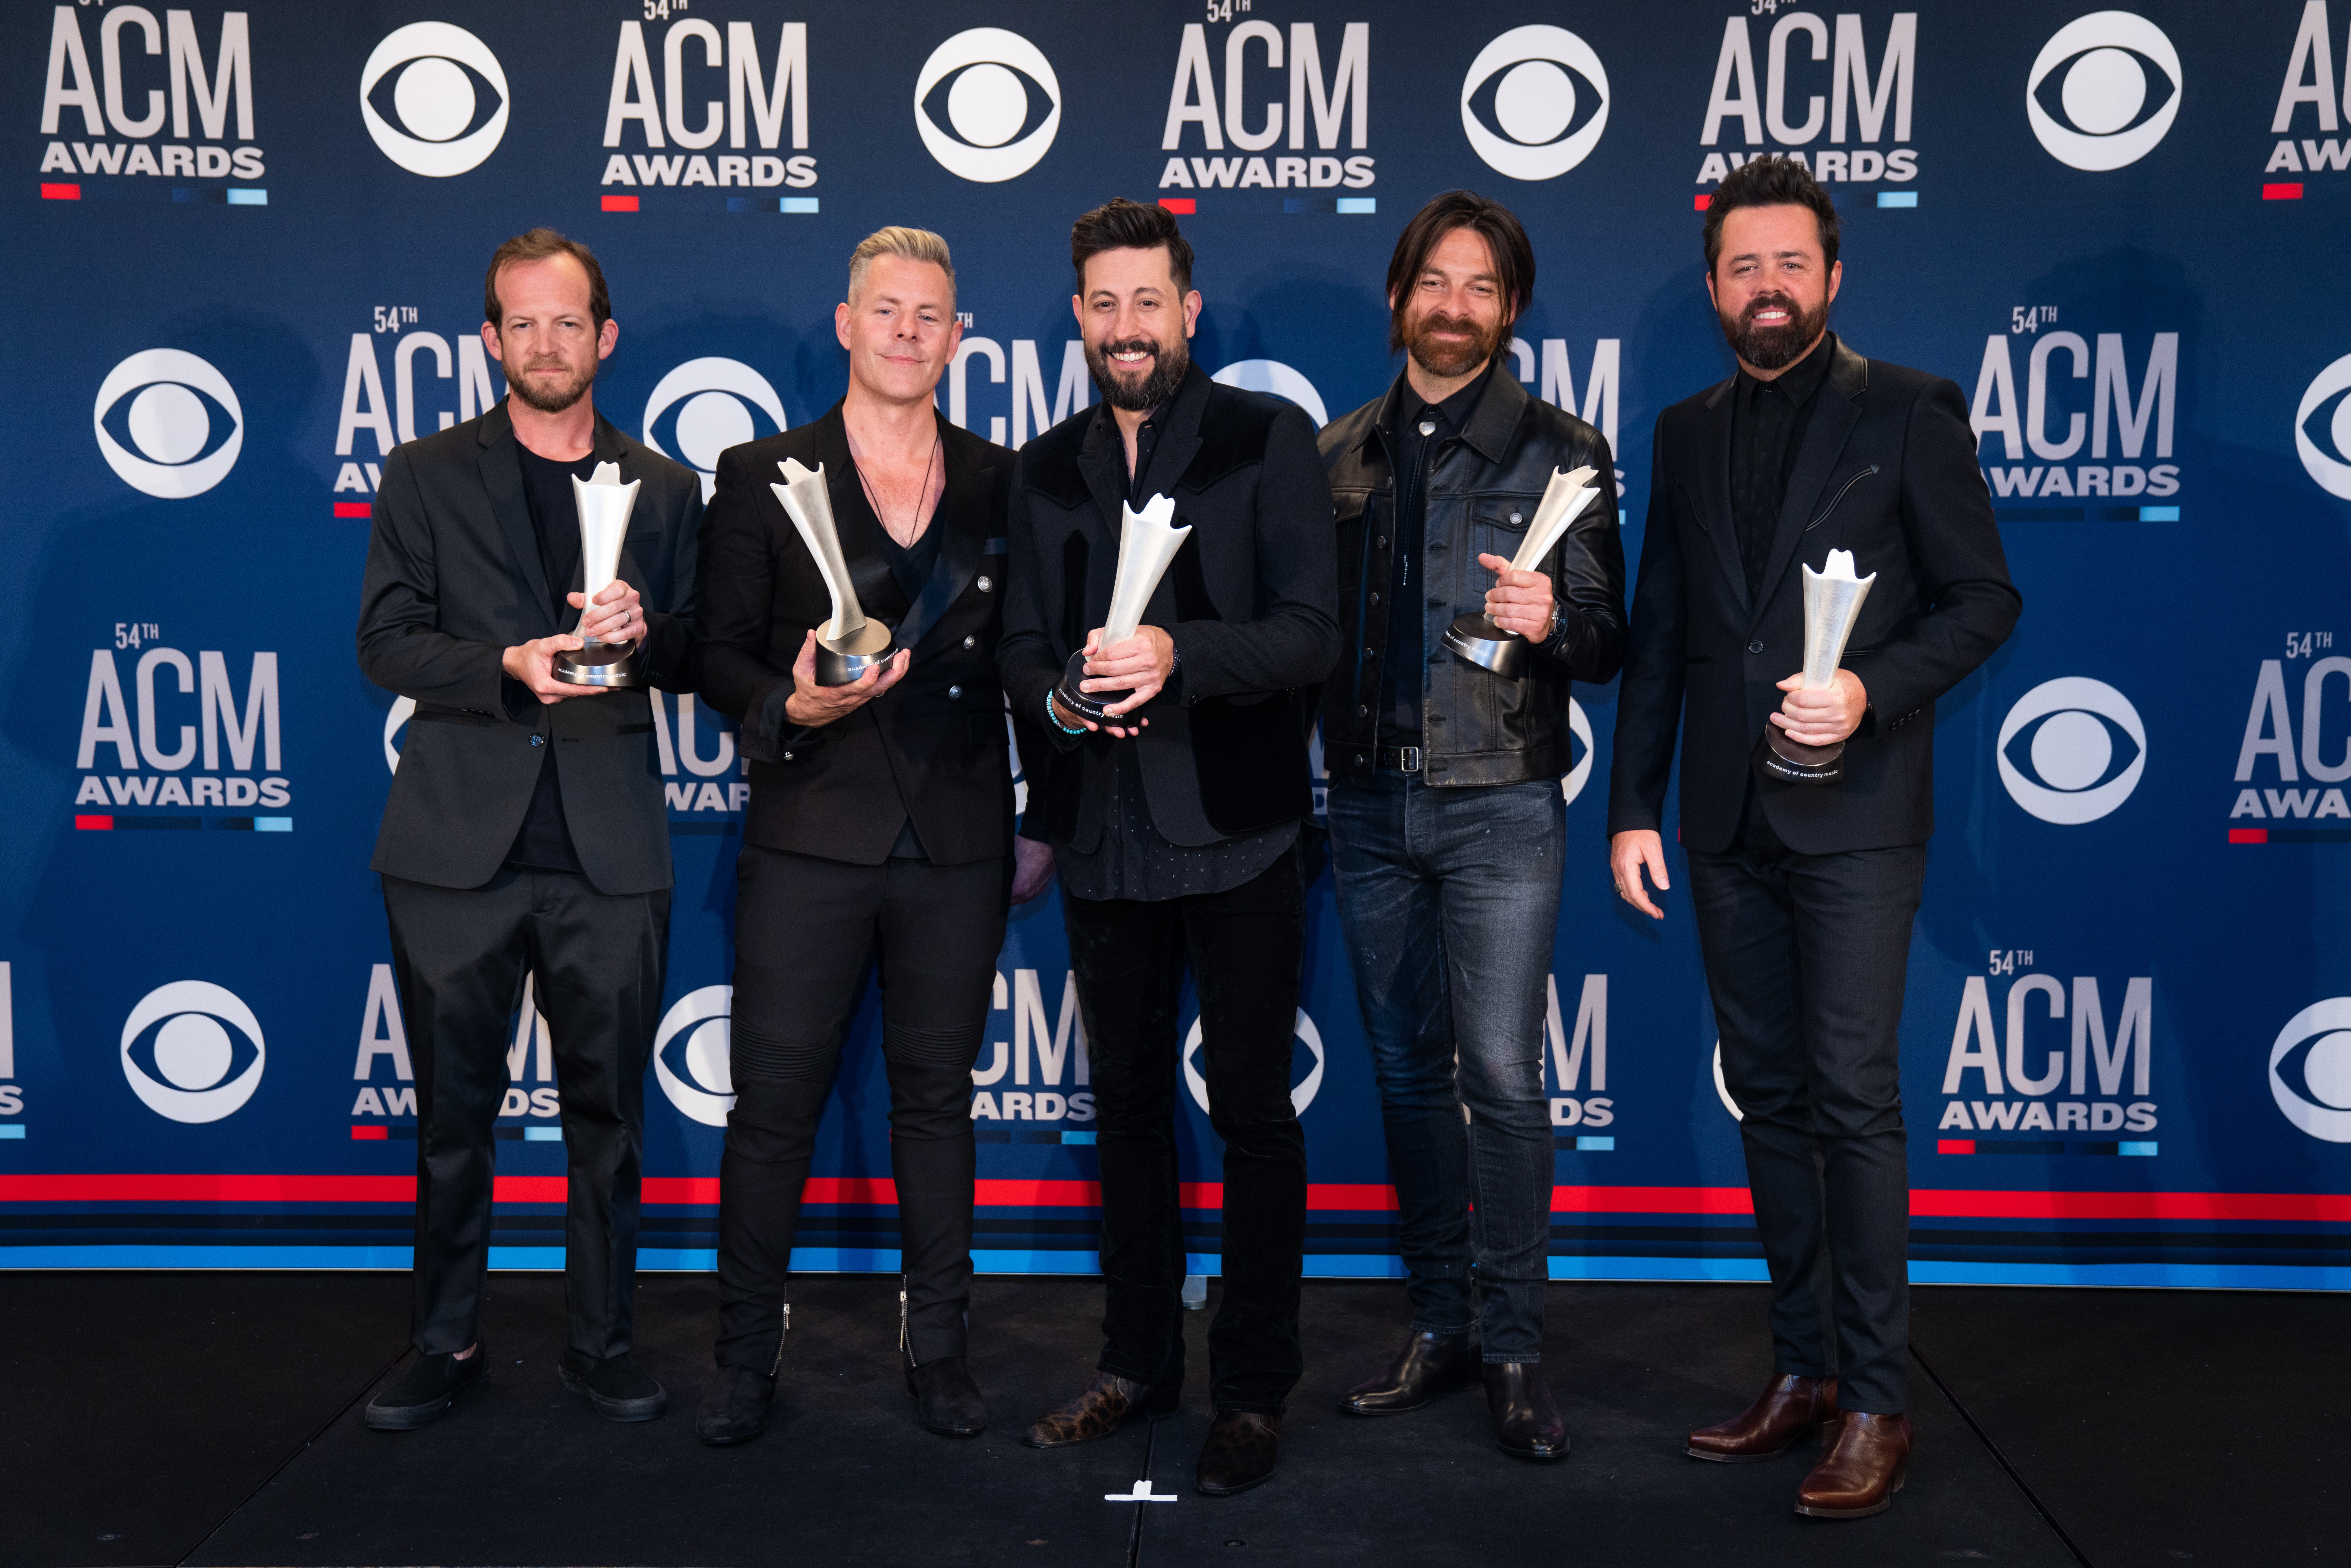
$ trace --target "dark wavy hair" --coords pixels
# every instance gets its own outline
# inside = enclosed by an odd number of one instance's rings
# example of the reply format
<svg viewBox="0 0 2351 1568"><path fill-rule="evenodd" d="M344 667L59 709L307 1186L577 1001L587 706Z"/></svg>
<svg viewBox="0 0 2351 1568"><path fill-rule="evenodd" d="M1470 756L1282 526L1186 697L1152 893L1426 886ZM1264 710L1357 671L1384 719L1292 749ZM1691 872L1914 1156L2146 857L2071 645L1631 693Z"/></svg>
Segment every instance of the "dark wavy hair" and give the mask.
<svg viewBox="0 0 2351 1568"><path fill-rule="evenodd" d="M1179 294L1190 291L1194 252L1179 230L1174 214L1157 204L1146 205L1121 197L1078 217L1071 230L1071 259L1079 293L1082 294L1084 266L1090 257L1106 250L1166 248L1175 286Z"/></svg>
<svg viewBox="0 0 2351 1568"><path fill-rule="evenodd" d="M1803 164L1781 156L1753 158L1724 178L1707 207L1702 231L1705 258L1708 274L1713 274L1721 247L1722 228L1729 212L1743 207L1797 205L1809 207L1815 215L1823 251L1823 267L1835 266L1840 250L1840 222L1830 196Z"/></svg>

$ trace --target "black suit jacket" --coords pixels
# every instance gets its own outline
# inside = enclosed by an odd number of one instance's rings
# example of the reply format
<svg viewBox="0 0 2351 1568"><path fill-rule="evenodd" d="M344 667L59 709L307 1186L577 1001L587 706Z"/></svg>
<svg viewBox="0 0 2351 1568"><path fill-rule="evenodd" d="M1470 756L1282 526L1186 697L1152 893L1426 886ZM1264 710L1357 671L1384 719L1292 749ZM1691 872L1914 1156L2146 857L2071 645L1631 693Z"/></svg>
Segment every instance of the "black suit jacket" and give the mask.
<svg viewBox="0 0 2351 1568"><path fill-rule="evenodd" d="M1071 655L1106 618L1116 570L1124 486L1123 437L1102 405L1077 413L1021 448L1011 507L1012 580L1001 659L1004 688L1015 714L1036 722L1051 749L1036 750L1024 833L1090 852L1101 841L1114 745L1135 745L1151 821L1169 842L1196 847L1297 819L1311 810L1305 741L1313 688L1333 669L1339 651L1332 500L1307 415L1282 399L1216 384L1196 365L1167 407L1141 493L1173 496L1176 525L1193 528L1153 595L1143 622L1168 632L1180 662L1177 680L1140 711L1151 723L1133 740L1067 736L1045 720L1044 703Z"/></svg>
<svg viewBox="0 0 2351 1568"><path fill-rule="evenodd" d="M700 691L707 704L741 720L740 747L752 763L746 842L852 863L879 864L888 857L903 821L895 802L902 800L933 862L959 865L1008 853L1014 807L1005 711L995 666L1006 580L1006 513L1014 455L938 419L946 486L929 528L943 530L934 570L923 593L911 604L889 568L885 538L862 490L839 403L816 423L723 453L699 558ZM783 709L795 686L790 672L808 632L829 619L831 601L816 564L773 490L787 457L823 470L843 551L862 611L896 630L896 647L913 650L907 674L891 690L833 724L811 729L792 725Z"/></svg>
<svg viewBox="0 0 2351 1568"><path fill-rule="evenodd" d="M1960 389L1948 380L1860 356L1832 339L1832 362L1800 446L1756 601L1750 601L1730 507L1729 458L1734 378L1668 408L1656 421L1653 478L1619 700L1609 808L1609 832L1659 828L1678 720L1683 750L1680 835L1688 849L1715 853L1733 847L1750 778L1749 755L1783 696L1776 684L1801 669L1804 644L1801 561L1819 571L1832 548L1852 551L1857 575L1877 574L1844 657L1866 689L1870 709L1844 751L1844 780L1824 788L1756 779L1759 807L1790 849L1813 854L1924 842L1931 833L1934 700L1970 673L2010 634L2022 603L2010 579Z"/></svg>
<svg viewBox="0 0 2351 1568"><path fill-rule="evenodd" d="M390 455L375 504L358 631L359 664L370 680L416 702L371 865L404 880L459 889L489 882L510 852L551 746L571 840L586 877L601 892L617 895L667 889L674 876L649 694L630 688L546 706L502 671L505 648L575 628L580 612L566 605L559 619L531 520L512 422L503 402L474 420L398 446ZM647 621L643 650L653 685L688 691L695 538L702 506L699 480L688 468L630 439L599 415L592 455L642 484L626 530L618 575L639 591ZM566 591L583 589L577 570Z"/></svg>

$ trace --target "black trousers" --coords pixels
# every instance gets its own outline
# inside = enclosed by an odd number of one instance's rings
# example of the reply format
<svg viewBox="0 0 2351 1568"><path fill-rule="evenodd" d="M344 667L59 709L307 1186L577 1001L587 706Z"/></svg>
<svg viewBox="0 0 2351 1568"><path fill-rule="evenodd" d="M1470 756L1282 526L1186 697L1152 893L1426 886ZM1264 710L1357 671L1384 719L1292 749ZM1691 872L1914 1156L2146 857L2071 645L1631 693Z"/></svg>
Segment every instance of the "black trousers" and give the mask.
<svg viewBox="0 0 2351 1568"><path fill-rule="evenodd" d="M1187 958L1201 1006L1202 1068L1212 1125L1223 1141L1222 1299L1209 1334L1211 1396L1216 1408L1280 1414L1302 1369L1298 1330L1307 1181L1304 1140L1290 1101L1290 1068L1304 938L1304 894L1295 852L1231 891L1152 902L1063 898L1065 925L1087 1037L1099 1118L1097 1142L1102 1207L1101 1259L1106 1298L1101 1371L1157 1385L1181 1382L1184 1373L1181 1292L1186 1269L1178 1164L1179 998Z"/></svg>
<svg viewBox="0 0 2351 1568"><path fill-rule="evenodd" d="M454 890L382 877L404 1026L416 1077L419 1131L413 1340L424 1354L457 1352L476 1341L489 1247L496 1120L508 1082L507 1053L526 972L537 975L536 1003L549 1022L567 1159L566 1291L569 1347L596 1357L614 1356L631 1350L643 1155L643 1078L662 1009L671 893L603 895L580 874L505 870L481 889Z"/></svg>
<svg viewBox="0 0 2351 1568"><path fill-rule="evenodd" d="M1773 1284L1770 1320L1778 1373L1839 1377L1842 1409L1892 1414L1907 1408L1908 1188L1896 1031L1903 1003L1909 939L1923 885L1923 845L1810 856L1788 850L1751 800L1741 844L1734 853L1689 854L1694 908L1719 1032L1724 1083L1743 1114L1740 1128L1757 1224Z"/></svg>
<svg viewBox="0 0 2351 1568"><path fill-rule="evenodd" d="M970 1074L985 1030L1006 923L1010 857L946 867L910 858L866 867L747 845L739 858L729 1068L736 1094L723 1148L719 1258L721 1319L716 1361L768 1371L778 1362L791 1252L817 1132L870 961L876 961L883 1004L883 1051L891 1094L891 1158L898 1201L908 1352L916 1364L966 1354L975 1167Z"/></svg>

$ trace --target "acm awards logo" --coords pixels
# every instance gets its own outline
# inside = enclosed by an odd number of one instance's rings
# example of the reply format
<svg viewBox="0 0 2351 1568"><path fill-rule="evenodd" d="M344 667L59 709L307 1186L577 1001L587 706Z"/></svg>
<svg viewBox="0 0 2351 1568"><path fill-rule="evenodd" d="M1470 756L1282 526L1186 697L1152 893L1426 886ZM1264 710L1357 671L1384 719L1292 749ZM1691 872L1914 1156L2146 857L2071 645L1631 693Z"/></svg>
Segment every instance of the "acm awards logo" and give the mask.
<svg viewBox="0 0 2351 1568"><path fill-rule="evenodd" d="M266 171L261 147L222 145L231 140L251 144L255 137L254 79L248 14L241 9L221 12L209 67L193 10L168 8L162 19L144 6L119 5L89 17L96 26L95 52L77 5L54 5L39 129L44 137L72 136L77 128L91 141L53 140L45 145L39 172L87 176L141 175L189 180L261 179Z"/></svg>
<svg viewBox="0 0 2351 1568"><path fill-rule="evenodd" d="M2126 11L2099 11L2074 19L2053 35L2035 58L2026 82L2025 105L2029 123L2045 151L2065 165L2088 172L2109 172L2139 161L2161 141L2177 118L2183 89L2182 62L2168 36L2150 20Z"/></svg>
<svg viewBox="0 0 2351 1568"><path fill-rule="evenodd" d="M726 20L722 42L719 24L702 16L680 16L659 38L659 77L642 20L621 22L601 145L613 151L623 146L624 127L633 121L645 152L609 152L599 182L603 186L810 187L818 183L817 159L805 153L810 144L808 30L805 22L780 23L772 59L763 61L757 24ZM793 157L780 155L788 110ZM814 212L813 197L784 210ZM664 3L659 12L665 19L673 7Z"/></svg>
<svg viewBox="0 0 2351 1568"><path fill-rule="evenodd" d="M923 144L940 165L967 181L992 183L1013 180L1033 168L1051 147L1061 120L1062 101L1057 76L1044 53L1022 36L998 27L978 27L958 33L941 42L920 68L914 91L914 116Z"/></svg>
<svg viewBox="0 0 2351 1568"><path fill-rule="evenodd" d="M230 472L241 452L245 425L238 396L226 379L214 365L193 354L173 349L152 349L135 353L114 366L100 383L92 415L100 455L120 479L144 494L165 499L187 499L213 488Z"/></svg>
<svg viewBox="0 0 2351 1568"><path fill-rule="evenodd" d="M1702 155L1696 183L1719 183L1751 159L1779 155L1805 165L1823 183L1916 181L1918 153L1910 141L1918 55L1917 11L1896 11L1887 19L1874 69L1865 18L1855 12L1836 14L1834 25L1819 15L1791 8L1781 14L1759 46L1748 14L1727 17L1699 138ZM1748 151L1717 150L1726 129L1734 124Z"/></svg>
<svg viewBox="0 0 2351 1568"><path fill-rule="evenodd" d="M217 984L184 979L160 987L141 999L125 1020L120 1038L120 1059L127 1082L139 1099L158 1114L185 1124L221 1121L244 1106L257 1090L266 1067L266 1044L258 1020L244 1000Z"/></svg>
<svg viewBox="0 0 2351 1568"><path fill-rule="evenodd" d="M1998 771L2011 799L2034 818L2059 825L2080 825L2105 817L2122 805L2137 788L2146 767L2147 742L2143 722L2132 703L2115 687L2087 677L2063 677L2036 685L2017 701L2003 721L1995 747Z"/></svg>
<svg viewBox="0 0 2351 1568"><path fill-rule="evenodd" d="M2280 1031L2268 1056L2268 1079L2274 1103L2289 1122L2306 1134L2329 1143L2351 1145L2351 996L2321 1000L2294 1016Z"/></svg>
<svg viewBox="0 0 2351 1568"><path fill-rule="evenodd" d="M2305 0L2270 129L2272 136L2285 137L2305 124L2321 132L2334 133L2344 128L2337 108L2336 83L2341 80L2346 89L2341 101L2343 114L2351 116L2351 39L2347 39L2343 75L2337 76L2326 0ZM2325 137L2277 140L2263 168L2264 175L2286 172L2300 174L2351 170L2351 140ZM2303 186L2297 182L2279 189L2264 189L2264 196L2301 198ZM2307 104L2314 113L2298 123L2302 108Z"/></svg>
<svg viewBox="0 0 2351 1568"><path fill-rule="evenodd" d="M1223 36L1221 86L1204 23L1189 23L1183 30L1160 149L1173 155L1184 150L1189 125L1205 153L1232 156L1168 157L1158 182L1160 189L1365 189L1376 182L1375 160L1368 154L1371 24L1345 22L1326 78L1322 41L1312 22L1291 22L1286 30L1263 19L1243 21ZM1211 19L1231 20L1230 0L1210 9Z"/></svg>
<svg viewBox="0 0 2351 1568"><path fill-rule="evenodd" d="M426 20L403 26L379 41L362 69L359 91L361 120L381 152L398 166L426 178L446 178L465 173L482 164L498 146L509 122L510 95L503 68L486 45L473 34L452 24Z"/></svg>

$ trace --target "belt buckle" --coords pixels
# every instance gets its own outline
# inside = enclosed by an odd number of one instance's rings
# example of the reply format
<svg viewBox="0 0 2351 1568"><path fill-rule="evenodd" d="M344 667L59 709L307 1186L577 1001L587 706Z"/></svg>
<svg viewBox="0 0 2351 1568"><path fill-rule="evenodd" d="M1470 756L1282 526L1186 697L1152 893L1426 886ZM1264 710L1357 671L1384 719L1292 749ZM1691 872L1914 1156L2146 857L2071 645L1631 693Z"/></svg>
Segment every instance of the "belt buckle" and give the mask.
<svg viewBox="0 0 2351 1568"><path fill-rule="evenodd" d="M1420 773L1423 769L1424 752L1420 747L1399 747L1399 766L1402 772L1408 774Z"/></svg>

